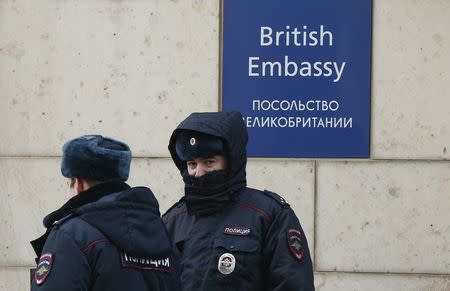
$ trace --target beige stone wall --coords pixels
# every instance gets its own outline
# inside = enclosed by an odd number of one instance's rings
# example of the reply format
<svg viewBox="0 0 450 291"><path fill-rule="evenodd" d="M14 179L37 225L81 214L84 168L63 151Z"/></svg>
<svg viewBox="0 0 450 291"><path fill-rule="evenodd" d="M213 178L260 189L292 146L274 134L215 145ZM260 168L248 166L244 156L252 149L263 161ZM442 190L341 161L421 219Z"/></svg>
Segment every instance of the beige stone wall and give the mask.
<svg viewBox="0 0 450 291"><path fill-rule="evenodd" d="M218 111L219 34L220 0L100 0L56 1L0 0L0 186L0 290L29 290L29 268L33 266L33 251L27 242L42 233L42 217L65 201L66 184L59 171L61 144L70 138L89 133L99 133L128 141L134 153L130 185L149 185L156 194L163 211L181 196L183 185L166 149L170 131L192 111ZM373 48L371 158L363 161L346 160L252 159L249 163L249 186L270 189L283 195L296 211L308 236L314 260L317 290L396 290L450 290L450 123L450 73L450 0L373 0Z"/></svg>

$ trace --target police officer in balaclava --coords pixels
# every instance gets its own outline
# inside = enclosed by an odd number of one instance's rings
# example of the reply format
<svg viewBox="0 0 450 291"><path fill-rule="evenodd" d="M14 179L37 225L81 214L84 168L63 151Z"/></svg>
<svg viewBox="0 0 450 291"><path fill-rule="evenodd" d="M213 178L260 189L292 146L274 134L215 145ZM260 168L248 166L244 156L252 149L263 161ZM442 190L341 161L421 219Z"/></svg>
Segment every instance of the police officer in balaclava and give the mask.
<svg viewBox="0 0 450 291"><path fill-rule="evenodd" d="M247 290L297 290L309 291L314 289L312 265L307 240L297 217L286 201L274 192L253 189L246 186L246 158L247 130L239 112L215 112L213 113L194 113L187 117L174 131L170 139L169 148L173 161L180 171L185 187L184 196L162 216L173 243L180 253L181 259L181 281L183 290Z"/></svg>

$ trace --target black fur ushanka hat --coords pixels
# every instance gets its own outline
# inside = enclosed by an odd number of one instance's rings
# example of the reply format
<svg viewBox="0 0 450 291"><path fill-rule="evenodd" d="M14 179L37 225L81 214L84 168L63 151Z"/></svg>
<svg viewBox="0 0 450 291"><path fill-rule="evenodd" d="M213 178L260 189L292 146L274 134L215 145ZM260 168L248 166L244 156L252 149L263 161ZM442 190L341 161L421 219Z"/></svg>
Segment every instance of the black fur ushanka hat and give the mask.
<svg viewBox="0 0 450 291"><path fill-rule="evenodd" d="M124 181L128 180L131 161L131 151L127 144L110 138L99 135L85 135L69 141L63 146L63 155L61 165L61 171L63 176L70 178L81 178L102 181Z"/></svg>

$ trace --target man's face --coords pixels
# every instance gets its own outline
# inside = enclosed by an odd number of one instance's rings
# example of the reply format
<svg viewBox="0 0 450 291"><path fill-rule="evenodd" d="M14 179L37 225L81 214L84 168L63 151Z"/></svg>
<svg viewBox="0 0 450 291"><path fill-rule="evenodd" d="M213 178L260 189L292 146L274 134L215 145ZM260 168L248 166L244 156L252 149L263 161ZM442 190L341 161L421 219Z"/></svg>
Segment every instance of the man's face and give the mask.
<svg viewBox="0 0 450 291"><path fill-rule="evenodd" d="M227 168L227 161L225 157L221 155L217 155L209 158L197 158L193 160L187 162L187 167L189 175L193 176L197 178L202 176L208 172L222 170Z"/></svg>

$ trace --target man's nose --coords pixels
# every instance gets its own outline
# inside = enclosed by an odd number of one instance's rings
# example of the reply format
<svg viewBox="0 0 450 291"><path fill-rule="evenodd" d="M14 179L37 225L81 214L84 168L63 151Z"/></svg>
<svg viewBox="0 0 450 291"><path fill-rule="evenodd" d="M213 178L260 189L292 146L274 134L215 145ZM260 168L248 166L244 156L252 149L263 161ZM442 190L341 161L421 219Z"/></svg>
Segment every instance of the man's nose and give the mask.
<svg viewBox="0 0 450 291"><path fill-rule="evenodd" d="M196 178L202 177L206 172L204 167L202 165L198 164L197 167L195 175Z"/></svg>

